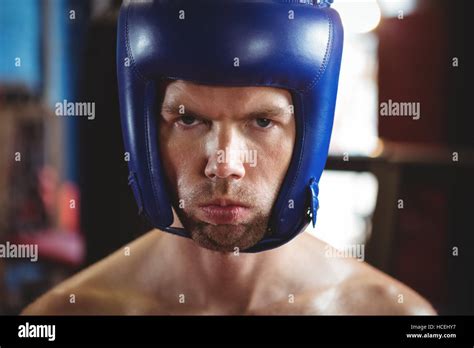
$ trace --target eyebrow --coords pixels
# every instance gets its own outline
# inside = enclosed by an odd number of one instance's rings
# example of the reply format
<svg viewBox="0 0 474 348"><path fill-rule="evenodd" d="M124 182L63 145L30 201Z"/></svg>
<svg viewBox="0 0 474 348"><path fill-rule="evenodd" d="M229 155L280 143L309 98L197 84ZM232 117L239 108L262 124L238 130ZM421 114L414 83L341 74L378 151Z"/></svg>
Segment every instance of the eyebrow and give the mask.
<svg viewBox="0 0 474 348"><path fill-rule="evenodd" d="M256 118L279 117L283 117L290 113L289 111L289 107L271 106L265 106L258 109L245 114L244 118ZM181 104L173 103L168 104L164 104L162 107L162 112L164 111L174 115L181 115L179 112ZM207 119L208 117L185 107L185 112L182 114L202 119Z"/></svg>

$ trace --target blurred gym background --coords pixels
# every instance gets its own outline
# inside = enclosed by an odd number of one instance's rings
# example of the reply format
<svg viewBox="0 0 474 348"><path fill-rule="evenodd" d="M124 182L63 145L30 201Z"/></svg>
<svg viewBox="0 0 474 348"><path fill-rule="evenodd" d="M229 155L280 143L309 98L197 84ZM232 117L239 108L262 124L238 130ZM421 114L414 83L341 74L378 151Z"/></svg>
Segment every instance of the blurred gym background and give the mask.
<svg viewBox="0 0 474 348"><path fill-rule="evenodd" d="M346 34L336 117L329 158L321 183L321 207L316 228L307 230L341 250L356 245L365 245L365 260L410 286L427 298L441 314L474 314L473 294L474 228L472 217L474 190L474 135L466 81L471 62L466 54L467 1L419 0L335 0L334 7L340 11ZM17 314L24 306L62 280L102 258L152 228L140 218L127 182L127 172L120 126L115 65L116 23L120 0L0 0L0 244L38 244L39 257L37 262L19 258L0 257L0 314ZM421 118L380 116L380 104L388 101L421 103ZM95 103L95 118L55 116L55 105L64 101Z"/></svg>

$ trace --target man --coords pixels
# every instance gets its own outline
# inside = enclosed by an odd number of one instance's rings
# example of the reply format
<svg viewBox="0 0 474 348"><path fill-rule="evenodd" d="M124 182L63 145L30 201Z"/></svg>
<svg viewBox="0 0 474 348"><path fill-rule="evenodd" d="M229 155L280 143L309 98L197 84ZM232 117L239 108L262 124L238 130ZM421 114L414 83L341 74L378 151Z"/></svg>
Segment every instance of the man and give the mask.
<svg viewBox="0 0 474 348"><path fill-rule="evenodd" d="M318 204L318 183L326 161L333 120L342 50L343 32L339 16L330 7L331 0L290 0L203 0L147 1L124 2L119 17L117 63L122 125L126 151L130 154L129 181L141 213L151 222L155 229L58 286L26 308L24 314L410 314L434 314L432 307L412 290L366 264L351 259L329 258L325 243L303 232L310 221L315 223Z"/></svg>
<svg viewBox="0 0 474 348"><path fill-rule="evenodd" d="M265 234L273 206L290 164L296 137L292 95L284 89L268 87L226 87L201 85L176 79L167 85L158 119L159 147L174 207L174 228L184 227L192 236L188 239L155 229L56 287L24 310L23 314L214 314L230 315L251 314L435 314L430 304L411 289L368 265L351 259L327 257L324 243L305 232L282 246L259 253L240 252L258 243ZM257 153L256 160L250 160L252 151ZM183 105L185 113L180 112Z"/></svg>

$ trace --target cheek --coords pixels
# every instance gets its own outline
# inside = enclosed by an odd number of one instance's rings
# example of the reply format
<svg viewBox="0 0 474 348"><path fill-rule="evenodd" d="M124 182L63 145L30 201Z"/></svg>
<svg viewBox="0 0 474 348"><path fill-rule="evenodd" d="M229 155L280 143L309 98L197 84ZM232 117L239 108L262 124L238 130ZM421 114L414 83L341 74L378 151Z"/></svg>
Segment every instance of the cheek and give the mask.
<svg viewBox="0 0 474 348"><path fill-rule="evenodd" d="M258 151L258 168L260 173L264 174L265 178L270 181L279 181L279 179L284 177L288 168L291 159L294 146L294 137L286 133L276 139L262 145Z"/></svg>
<svg viewBox="0 0 474 348"><path fill-rule="evenodd" d="M173 186L179 188L188 186L194 181L193 176L199 173L202 162L202 145L196 142L189 141L189 139L173 136L173 132L171 131L161 137L160 148L160 152L163 160L163 164L165 168L166 176Z"/></svg>
<svg viewBox="0 0 474 348"><path fill-rule="evenodd" d="M260 192L261 196L273 202L278 193L289 166L291 159L294 146L294 137L292 137L290 133L283 136L279 136L277 140L273 140L260 144L257 151L257 166L253 168L248 168L247 173L249 183L253 184L256 191Z"/></svg>

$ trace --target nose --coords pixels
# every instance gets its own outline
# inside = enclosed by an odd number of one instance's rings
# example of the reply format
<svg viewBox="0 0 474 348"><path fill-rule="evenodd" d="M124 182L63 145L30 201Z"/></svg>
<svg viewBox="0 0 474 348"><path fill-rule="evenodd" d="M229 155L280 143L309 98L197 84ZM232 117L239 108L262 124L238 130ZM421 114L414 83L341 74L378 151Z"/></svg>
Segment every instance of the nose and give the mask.
<svg viewBox="0 0 474 348"><path fill-rule="evenodd" d="M205 175L210 179L215 180L218 178L240 180L245 176L245 169L241 154L244 150L242 147L242 140L237 131L229 127L225 126L218 128L213 132L212 137L208 142L208 161L205 170Z"/></svg>

